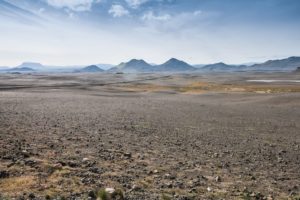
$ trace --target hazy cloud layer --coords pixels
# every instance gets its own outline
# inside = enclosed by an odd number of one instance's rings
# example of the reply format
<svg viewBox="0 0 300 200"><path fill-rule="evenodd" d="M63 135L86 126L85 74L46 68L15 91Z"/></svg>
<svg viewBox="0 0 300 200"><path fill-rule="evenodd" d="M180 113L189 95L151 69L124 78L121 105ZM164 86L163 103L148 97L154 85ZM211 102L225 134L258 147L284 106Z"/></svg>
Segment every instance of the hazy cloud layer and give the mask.
<svg viewBox="0 0 300 200"><path fill-rule="evenodd" d="M91 9L93 3L97 3L101 1L102 0L47 0L47 2L48 4L57 8L67 8L71 10L78 11L86 11Z"/></svg>
<svg viewBox="0 0 300 200"><path fill-rule="evenodd" d="M125 0L129 6L133 8L137 8L141 5L149 1L150 0Z"/></svg>

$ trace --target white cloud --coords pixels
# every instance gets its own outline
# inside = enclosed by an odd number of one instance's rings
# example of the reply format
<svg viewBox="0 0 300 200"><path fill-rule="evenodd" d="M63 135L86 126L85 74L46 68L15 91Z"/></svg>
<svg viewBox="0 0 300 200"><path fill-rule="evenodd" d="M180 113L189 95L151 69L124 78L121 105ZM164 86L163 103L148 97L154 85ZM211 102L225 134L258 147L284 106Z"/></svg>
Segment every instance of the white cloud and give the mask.
<svg viewBox="0 0 300 200"><path fill-rule="evenodd" d="M129 11L126 9L121 5L112 5L109 11L108 10L109 14L110 14L114 17L120 17L129 15Z"/></svg>
<svg viewBox="0 0 300 200"><path fill-rule="evenodd" d="M74 11L87 11L91 9L93 3L97 3L101 1L102 0L47 0L47 3L52 6L58 8L67 8Z"/></svg>
<svg viewBox="0 0 300 200"><path fill-rule="evenodd" d="M144 22L143 24L143 28L149 28L155 31L162 32L172 32L177 33L186 32L192 30L199 29L199 27L204 27L210 24L211 20L217 16L217 14L213 13L205 12L200 10L196 10L194 11L177 13L167 14L169 13L164 13L158 14L152 11L149 11L145 13L141 16L140 20Z"/></svg>
<svg viewBox="0 0 300 200"><path fill-rule="evenodd" d="M128 5L132 8L137 8L141 5L147 2L148 1L150 0L125 0Z"/></svg>
<svg viewBox="0 0 300 200"><path fill-rule="evenodd" d="M202 12L201 10L198 10L193 12L194 16L199 16L203 13Z"/></svg>
<svg viewBox="0 0 300 200"><path fill-rule="evenodd" d="M142 17L141 19L146 21L147 20L151 20L162 21L166 21L171 19L171 15L167 14L161 15L155 15L152 11L148 11L150 12L145 13Z"/></svg>

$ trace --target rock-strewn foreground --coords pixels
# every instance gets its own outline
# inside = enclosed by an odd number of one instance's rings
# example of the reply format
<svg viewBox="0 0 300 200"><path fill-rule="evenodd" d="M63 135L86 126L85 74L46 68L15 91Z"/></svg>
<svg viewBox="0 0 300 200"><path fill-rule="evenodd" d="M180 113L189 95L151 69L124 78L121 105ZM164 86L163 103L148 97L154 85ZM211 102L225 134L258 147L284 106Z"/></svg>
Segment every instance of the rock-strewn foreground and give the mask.
<svg viewBox="0 0 300 200"><path fill-rule="evenodd" d="M105 196L102 189L108 188L116 190L120 199L158 199L300 199L300 83L246 83L247 79L300 79L299 74L283 74L181 75L111 75L107 74L95 75L82 74L54 75L15 75L1 74L0 80L0 198L37 199L93 199Z"/></svg>

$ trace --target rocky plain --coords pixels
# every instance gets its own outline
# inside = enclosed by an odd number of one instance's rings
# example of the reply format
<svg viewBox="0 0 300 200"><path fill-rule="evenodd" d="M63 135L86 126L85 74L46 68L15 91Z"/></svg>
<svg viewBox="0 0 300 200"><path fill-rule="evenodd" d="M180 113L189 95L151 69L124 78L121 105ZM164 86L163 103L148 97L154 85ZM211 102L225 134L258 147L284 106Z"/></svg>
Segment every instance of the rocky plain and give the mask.
<svg viewBox="0 0 300 200"><path fill-rule="evenodd" d="M199 199L263 199L267 200L280 199L300 200L300 83L283 81L267 82L257 82L248 80L300 80L300 73L256 73L172 74L107 74L103 73L91 74L0 74L0 199L150 199L176 199L180 200Z"/></svg>

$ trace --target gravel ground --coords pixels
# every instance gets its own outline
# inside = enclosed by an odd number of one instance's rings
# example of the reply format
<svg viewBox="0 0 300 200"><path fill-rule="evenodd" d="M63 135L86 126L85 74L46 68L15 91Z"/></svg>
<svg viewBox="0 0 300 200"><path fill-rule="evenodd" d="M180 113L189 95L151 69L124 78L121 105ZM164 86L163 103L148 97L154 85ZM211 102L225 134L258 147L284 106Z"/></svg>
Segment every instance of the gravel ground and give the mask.
<svg viewBox="0 0 300 200"><path fill-rule="evenodd" d="M1 74L0 79L0 198L35 199L95 199L101 189L113 188L119 199L266 199L300 199L300 92L279 92L273 93L210 91L188 94L174 89L197 81L230 85L234 88L236 84L251 86L244 80L261 79L299 79L300 75L290 74L240 74L158 75L148 74L140 75L80 74L52 75L17 75ZM286 83L282 85L275 83L260 83L266 87L287 87L300 88L300 83ZM139 86L144 84L161 85L160 90L132 90L133 86ZM131 90L125 90L130 84Z"/></svg>

